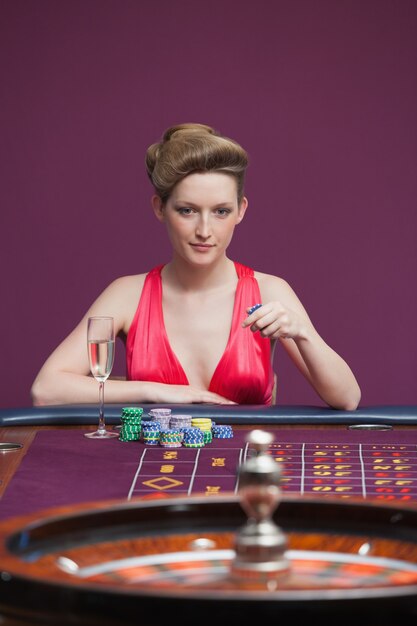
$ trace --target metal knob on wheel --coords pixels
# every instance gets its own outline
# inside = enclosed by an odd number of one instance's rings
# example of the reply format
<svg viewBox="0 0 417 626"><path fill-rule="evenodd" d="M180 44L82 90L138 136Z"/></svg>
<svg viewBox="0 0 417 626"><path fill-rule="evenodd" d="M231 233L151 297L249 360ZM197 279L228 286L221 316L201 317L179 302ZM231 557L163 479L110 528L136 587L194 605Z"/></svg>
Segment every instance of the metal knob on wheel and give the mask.
<svg viewBox="0 0 417 626"><path fill-rule="evenodd" d="M272 434L261 430L253 430L248 436L247 441L255 453L238 470L238 490L241 505L248 517L247 521L237 534L235 540L235 557L231 564L232 575L245 578L264 580L273 580L287 573L289 569L289 562L286 557L287 539L285 535L272 519L273 514L279 504L281 491L280 487L281 479L281 472L279 466L266 452L273 439Z"/></svg>

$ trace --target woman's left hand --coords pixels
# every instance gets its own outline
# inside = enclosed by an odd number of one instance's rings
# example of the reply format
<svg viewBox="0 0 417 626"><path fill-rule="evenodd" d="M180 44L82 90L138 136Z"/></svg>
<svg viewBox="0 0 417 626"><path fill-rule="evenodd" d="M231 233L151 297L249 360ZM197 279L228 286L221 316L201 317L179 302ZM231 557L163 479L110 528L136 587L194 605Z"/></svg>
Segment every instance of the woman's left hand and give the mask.
<svg viewBox="0 0 417 626"><path fill-rule="evenodd" d="M249 329L253 332L260 332L261 336L273 341L279 339L283 347L294 363L316 391L323 401L331 407L346 410L354 410L358 405L361 395L359 386L348 364L327 344L314 327L306 310L289 284L280 278L260 274L260 297L265 302L259 306L254 304L246 309L247 317L242 323L243 328Z"/></svg>
<svg viewBox="0 0 417 626"><path fill-rule="evenodd" d="M305 320L301 319L299 315L286 307L278 301L269 302L256 309L252 314L249 314L242 324L243 328L250 327L252 332L259 331L262 337L273 339L277 339L281 338L286 339L291 338L295 340L307 338L307 330ZM246 311L250 313L250 306Z"/></svg>

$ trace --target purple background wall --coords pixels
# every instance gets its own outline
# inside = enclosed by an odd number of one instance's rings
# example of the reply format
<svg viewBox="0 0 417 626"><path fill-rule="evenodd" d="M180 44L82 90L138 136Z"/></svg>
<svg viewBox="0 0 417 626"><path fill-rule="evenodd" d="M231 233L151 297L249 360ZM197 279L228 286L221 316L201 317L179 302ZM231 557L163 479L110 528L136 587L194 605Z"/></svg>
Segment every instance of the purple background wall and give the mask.
<svg viewBox="0 0 417 626"><path fill-rule="evenodd" d="M206 3L184 0L0 0L1 210L2 340L0 406L30 405L30 384L47 355L73 327L99 292L118 275L143 272L170 257L165 234L151 213L149 198L152 192L144 171L145 149L171 124L200 120L241 141L251 156L246 191L251 205L230 249L231 256L262 271L281 275L293 285L322 335L350 362L363 389L362 404L417 404L417 203L417 3L413 0L214 0ZM285 404L321 404L280 350L275 360L280 382L278 402ZM124 369L120 343L116 371Z"/></svg>

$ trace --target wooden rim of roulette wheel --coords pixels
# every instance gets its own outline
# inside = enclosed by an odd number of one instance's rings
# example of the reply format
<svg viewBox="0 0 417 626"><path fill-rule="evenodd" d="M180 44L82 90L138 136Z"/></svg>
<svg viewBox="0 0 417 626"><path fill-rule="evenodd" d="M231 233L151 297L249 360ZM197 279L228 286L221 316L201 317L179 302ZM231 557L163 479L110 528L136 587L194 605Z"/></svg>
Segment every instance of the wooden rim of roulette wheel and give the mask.
<svg viewBox="0 0 417 626"><path fill-rule="evenodd" d="M98 502L50 510L0 522L0 613L10 625L37 624L129 625L153 626L165 624L173 619L183 624L195 623L199 617L224 623L237 620L291 618L298 620L306 612L329 624L344 618L373 618L373 623L387 624L400 619L403 624L411 623L417 613L417 507L393 502L357 500L328 497L284 496L271 483L270 458L260 453L250 469L250 460L239 478L239 495L173 497L158 499Z"/></svg>

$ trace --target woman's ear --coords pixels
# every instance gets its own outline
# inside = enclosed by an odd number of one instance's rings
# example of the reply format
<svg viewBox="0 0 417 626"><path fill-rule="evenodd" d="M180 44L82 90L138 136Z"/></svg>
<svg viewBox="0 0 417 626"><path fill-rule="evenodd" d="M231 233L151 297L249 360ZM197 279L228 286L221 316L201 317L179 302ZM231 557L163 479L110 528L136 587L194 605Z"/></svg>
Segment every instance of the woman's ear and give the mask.
<svg viewBox="0 0 417 626"><path fill-rule="evenodd" d="M155 214L155 215L160 222L163 222L164 220L165 215L164 210L164 206L161 199L158 195L156 195L156 194L152 196L151 201L153 210Z"/></svg>
<svg viewBox="0 0 417 626"><path fill-rule="evenodd" d="M246 197L243 197L238 209L238 215L236 223L238 224L242 221L248 206L248 201Z"/></svg>

